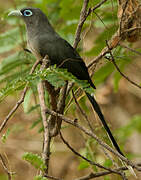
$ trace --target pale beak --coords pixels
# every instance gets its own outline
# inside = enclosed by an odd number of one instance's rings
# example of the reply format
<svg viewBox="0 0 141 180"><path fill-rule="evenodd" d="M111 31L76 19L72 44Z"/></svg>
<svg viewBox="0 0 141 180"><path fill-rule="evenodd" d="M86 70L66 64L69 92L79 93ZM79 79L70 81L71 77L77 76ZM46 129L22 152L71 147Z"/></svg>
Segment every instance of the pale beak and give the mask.
<svg viewBox="0 0 141 180"><path fill-rule="evenodd" d="M22 12L21 14L20 10L15 10L11 11L8 15L9 16L22 16Z"/></svg>

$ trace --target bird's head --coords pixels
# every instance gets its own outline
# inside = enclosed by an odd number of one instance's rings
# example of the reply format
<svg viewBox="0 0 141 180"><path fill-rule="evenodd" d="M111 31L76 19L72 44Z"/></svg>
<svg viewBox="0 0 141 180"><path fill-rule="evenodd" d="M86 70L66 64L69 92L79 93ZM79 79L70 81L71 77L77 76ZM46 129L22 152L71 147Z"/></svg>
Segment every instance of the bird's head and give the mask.
<svg viewBox="0 0 141 180"><path fill-rule="evenodd" d="M14 10L9 13L8 16L12 16L21 17L24 21L27 26L33 24L37 24L44 21L44 20L47 21L47 17L46 16L39 8L30 7L26 7L20 10Z"/></svg>

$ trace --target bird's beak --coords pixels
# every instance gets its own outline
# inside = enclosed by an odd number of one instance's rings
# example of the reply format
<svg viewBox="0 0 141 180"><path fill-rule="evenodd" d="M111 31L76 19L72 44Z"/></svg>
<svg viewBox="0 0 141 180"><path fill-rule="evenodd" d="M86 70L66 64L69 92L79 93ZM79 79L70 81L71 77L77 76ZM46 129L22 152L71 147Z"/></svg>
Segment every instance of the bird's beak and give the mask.
<svg viewBox="0 0 141 180"><path fill-rule="evenodd" d="M22 16L22 12L21 14L20 10L15 10L11 11L8 15L9 16Z"/></svg>

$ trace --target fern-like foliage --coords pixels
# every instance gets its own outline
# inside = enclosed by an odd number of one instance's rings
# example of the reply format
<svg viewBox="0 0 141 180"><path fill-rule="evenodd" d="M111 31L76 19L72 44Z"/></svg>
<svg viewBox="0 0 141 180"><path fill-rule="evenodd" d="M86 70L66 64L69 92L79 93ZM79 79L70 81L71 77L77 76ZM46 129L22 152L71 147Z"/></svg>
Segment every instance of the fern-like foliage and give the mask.
<svg viewBox="0 0 141 180"><path fill-rule="evenodd" d="M27 152L21 157L32 165L37 169L42 170L40 171L45 171L43 170L47 167L46 166L43 160L38 154L34 154L30 152L31 153Z"/></svg>
<svg viewBox="0 0 141 180"><path fill-rule="evenodd" d="M50 68L46 69L45 69L42 71L38 71L33 75L31 76L39 76L41 79L46 80L51 84L56 87L60 87L64 86L65 82L68 81L76 84L87 92L92 93L94 92L93 88L91 88L89 83L85 80L80 80L78 79L73 75L69 72L68 73L67 69L58 68L55 66L51 66Z"/></svg>

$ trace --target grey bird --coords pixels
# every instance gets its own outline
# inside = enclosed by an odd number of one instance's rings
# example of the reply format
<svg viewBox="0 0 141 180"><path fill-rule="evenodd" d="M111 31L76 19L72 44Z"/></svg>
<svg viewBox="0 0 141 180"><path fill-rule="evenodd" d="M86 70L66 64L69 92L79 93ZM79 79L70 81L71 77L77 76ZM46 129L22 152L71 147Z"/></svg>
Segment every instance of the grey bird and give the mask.
<svg viewBox="0 0 141 180"><path fill-rule="evenodd" d="M21 17L24 21L26 25L27 37L27 42L29 50L31 51L36 58L41 59L45 57L45 55L48 55L50 60L50 64L52 65L56 64L58 67L65 68L80 80L87 80L91 87L95 88L95 86L92 81L89 75L88 70L84 62L80 56L72 46L65 40L58 35L55 31L48 20L47 16L38 8L28 7L27 7L20 10L16 10L9 13L9 16L17 16ZM100 108L93 96L86 92L85 92L94 109L98 115L111 140L114 146L119 153L124 156L120 149L107 124Z"/></svg>

